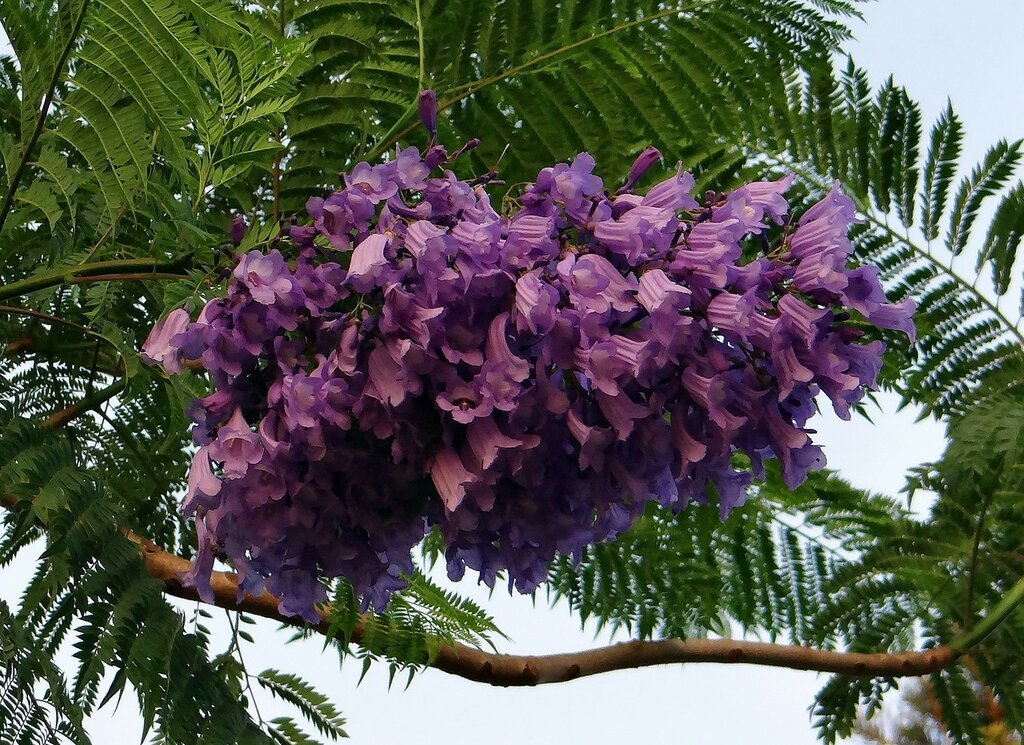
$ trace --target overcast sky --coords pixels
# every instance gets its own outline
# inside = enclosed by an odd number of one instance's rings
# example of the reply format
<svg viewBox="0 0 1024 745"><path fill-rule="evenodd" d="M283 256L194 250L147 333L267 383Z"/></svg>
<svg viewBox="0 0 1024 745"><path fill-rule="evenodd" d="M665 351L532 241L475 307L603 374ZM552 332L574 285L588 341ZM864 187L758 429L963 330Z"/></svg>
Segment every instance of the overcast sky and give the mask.
<svg viewBox="0 0 1024 745"><path fill-rule="evenodd" d="M354 662L339 671L333 653L321 654L321 642L284 645L286 634L276 633L273 624L260 623L256 647L246 649L246 664L255 672L271 666L304 675L331 696L347 717L352 742L394 745L421 742L449 745L515 745L577 742L603 744L630 741L687 745L758 743L765 745L811 745L817 738L809 723L808 705L826 678L807 673L742 666L693 665L619 672L560 685L507 690L482 686L431 670L417 677L409 689L387 689L386 668L376 666L358 687L359 664ZM866 67L877 85L891 72L921 102L927 127L950 97L967 125L966 154L973 163L999 137L1024 137L1020 39L1024 29L1024 4L1018 0L978 0L969 6L955 0L883 0L866 8L867 23L856 25L857 40L848 47L860 65ZM892 413L889 401L885 413L874 418L877 424L824 422L819 429L831 465L859 486L894 493L901 489L905 469L938 456L942 448L942 430L932 422L914 423L914 412ZM584 648L609 640L581 630L563 606L549 610L540 596L535 608L530 599L498 592L489 600L483 591L476 593L512 640L502 651L542 653ZM96 743L138 743L140 728L134 702L127 695L116 712L97 715L89 727ZM14 601L31 566L26 561L4 572L0 596ZM218 643L225 644L223 613L216 611L222 628ZM276 713L271 704L262 703L263 715ZM474 590L466 583L459 591Z"/></svg>

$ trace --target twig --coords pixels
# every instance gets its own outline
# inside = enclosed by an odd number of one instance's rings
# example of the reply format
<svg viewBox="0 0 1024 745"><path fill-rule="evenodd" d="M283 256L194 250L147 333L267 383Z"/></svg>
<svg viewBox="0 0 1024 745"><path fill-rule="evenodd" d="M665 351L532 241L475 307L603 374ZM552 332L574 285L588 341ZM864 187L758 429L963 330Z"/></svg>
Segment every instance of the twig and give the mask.
<svg viewBox="0 0 1024 745"><path fill-rule="evenodd" d="M126 379L121 378L102 390L84 397L74 404L54 413L42 422L41 426L48 428L59 428L92 409L100 406L124 390L127 383Z"/></svg>
<svg viewBox="0 0 1024 745"><path fill-rule="evenodd" d="M187 277L177 272L185 267L187 259L180 259L168 262L151 259L126 259L86 263L44 271L6 285L0 285L0 301L63 284L76 284L92 281L166 279L179 279Z"/></svg>
<svg viewBox="0 0 1024 745"><path fill-rule="evenodd" d="M38 319L46 323L62 325L109 343L107 339L100 334L84 326L53 315L31 309L4 305L0 305L0 313L26 316ZM30 348L32 344L31 339L26 337L10 344L21 344L19 351Z"/></svg>
<svg viewBox="0 0 1024 745"><path fill-rule="evenodd" d="M969 629L973 624L974 618L974 611L973 607L975 593L977 568L981 543L988 511L997 491L993 489L984 499L977 523L970 556L965 619Z"/></svg>
<svg viewBox="0 0 1024 745"><path fill-rule="evenodd" d="M516 76L551 59L612 35L681 13L681 7L674 5L668 8L644 17L618 25L537 56L527 61L492 76L478 80L463 86L462 92L446 100L438 102L437 110L442 111L467 98L482 89ZM403 137L415 129L417 121L403 127L404 122L416 109L415 102L382 138L380 142L365 156L368 161L378 157Z"/></svg>
<svg viewBox="0 0 1024 745"><path fill-rule="evenodd" d="M113 233L117 223L123 216L127 210L127 204L124 204L118 211L116 216L112 219L110 224L92 247L84 258L83 263L91 261L94 256L105 243Z"/></svg>
<svg viewBox="0 0 1024 745"><path fill-rule="evenodd" d="M31 336L26 335L5 344L2 350L0 350L0 359L17 355L29 350L33 347L33 340Z"/></svg>

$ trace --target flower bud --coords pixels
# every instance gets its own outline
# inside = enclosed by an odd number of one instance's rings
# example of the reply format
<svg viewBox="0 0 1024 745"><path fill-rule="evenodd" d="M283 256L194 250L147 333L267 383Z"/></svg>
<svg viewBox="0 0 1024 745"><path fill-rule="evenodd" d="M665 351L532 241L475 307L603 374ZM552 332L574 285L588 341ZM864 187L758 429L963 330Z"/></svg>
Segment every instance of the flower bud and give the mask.
<svg viewBox="0 0 1024 745"><path fill-rule="evenodd" d="M649 146L635 159L630 169L626 183L619 191L624 192L631 190L637 181L660 160L661 154L659 150L653 146Z"/></svg>
<svg viewBox="0 0 1024 745"><path fill-rule="evenodd" d="M432 138L436 133L437 106L435 90L429 89L420 92L418 102L418 110L420 119L424 127Z"/></svg>
<svg viewBox="0 0 1024 745"><path fill-rule="evenodd" d="M235 215L232 221L229 233L230 239L235 248L239 246L244 238L247 229L247 225L245 219L242 215Z"/></svg>

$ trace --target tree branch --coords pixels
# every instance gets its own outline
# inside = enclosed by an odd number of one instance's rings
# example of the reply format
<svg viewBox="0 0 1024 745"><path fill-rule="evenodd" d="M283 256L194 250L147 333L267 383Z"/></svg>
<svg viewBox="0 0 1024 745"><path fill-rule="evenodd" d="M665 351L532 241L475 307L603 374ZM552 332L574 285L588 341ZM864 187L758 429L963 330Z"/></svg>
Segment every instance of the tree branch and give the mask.
<svg viewBox="0 0 1024 745"><path fill-rule="evenodd" d="M6 343L0 351L0 359L17 355L32 349L33 345L33 340L31 336L25 335Z"/></svg>
<svg viewBox="0 0 1024 745"><path fill-rule="evenodd" d="M695 662L734 664L739 663L875 677L917 676L937 671L953 663L961 653L948 646L910 653L861 653L828 651L805 647L725 639L632 641L579 652L539 656L494 654L460 644L442 644L429 666L463 678L496 686L530 686L567 681L617 670L668 664ZM278 609L278 600L266 592L236 602L238 583L235 573L214 572L211 579L215 605L260 616L294 626L306 626L301 619L283 615ZM138 545L150 575L164 583L165 593L190 600L200 600L197 591L181 584L180 576L190 568L190 561L166 551L150 541L130 533L127 537ZM322 619L315 627L316 632L327 635L331 629L326 610L321 610ZM352 632L351 640L358 645L365 625L359 621Z"/></svg>
<svg viewBox="0 0 1024 745"><path fill-rule="evenodd" d="M104 341L108 341L102 335L89 328L56 316L32 309L4 305L0 305L0 313L6 313L34 318L48 324L56 324L71 328L83 334ZM18 344L14 351L26 351L32 348L33 343L30 337L24 337L10 344Z"/></svg>
<svg viewBox="0 0 1024 745"><path fill-rule="evenodd" d="M747 664L841 674L856 677L904 677L925 675L947 668L994 631L1002 621L1024 601L1024 578L971 630L954 637L949 644L915 652L893 653L864 653L821 650L815 648L731 639L708 639L631 641L584 651L539 656L495 654L457 643L441 643L434 658L423 664L465 679L503 687L531 686L562 682L618 670L670 664L697 663ZM328 607L320 607L321 620L311 627L300 618L281 614L277 599L267 592L237 600L238 578L235 573L215 571L211 575L212 604L226 609L248 613L300 628L310 628L327 637L331 632ZM176 597L203 602L195 589L182 585L181 576L191 568L190 562L127 530L124 535L138 547L149 574L163 584L163 592ZM355 624L349 639L358 645L365 632L367 615ZM18 500L10 494L0 494L0 507L15 510Z"/></svg>
<svg viewBox="0 0 1024 745"><path fill-rule="evenodd" d="M40 425L45 428L59 428L85 413L101 405L124 390L127 383L126 379L122 378L105 388L82 398L77 402L65 408L54 413L44 420Z"/></svg>
<svg viewBox="0 0 1024 745"><path fill-rule="evenodd" d="M48 270L5 285L0 285L0 300L4 300L62 284L75 284L93 281L166 279L180 279L187 276L178 273L186 264L187 259L179 259L169 262L152 259L128 259L88 263Z"/></svg>

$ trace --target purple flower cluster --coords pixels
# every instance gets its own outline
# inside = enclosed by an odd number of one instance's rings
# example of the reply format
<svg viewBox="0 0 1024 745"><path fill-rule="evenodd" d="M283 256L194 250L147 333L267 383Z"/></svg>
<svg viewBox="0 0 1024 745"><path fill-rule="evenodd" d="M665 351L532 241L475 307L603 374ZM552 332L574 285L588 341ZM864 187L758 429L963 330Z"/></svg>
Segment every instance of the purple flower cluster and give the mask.
<svg viewBox="0 0 1024 745"><path fill-rule="evenodd" d="M406 148L381 165L359 164L344 176L344 187L307 205L313 225L288 228L276 249L241 254L225 295L208 302L193 323L181 308L159 323L144 346L143 357L175 374L185 359L202 361L216 388L190 410L197 446L183 510L196 518L200 551L190 580L206 593L214 557L228 557L242 578L240 593L267 589L281 600L281 611L314 619L324 577L346 577L367 606L382 607L412 569L411 551L433 525L444 539L449 576L459 580L468 566L490 585L501 571L521 593L535 590L557 553L574 553L629 529L650 500L677 509L716 498L723 518L740 503L766 458L776 458L791 488L825 460L805 428L821 391L844 419L879 373L883 343L862 341L864 323L913 335L911 303L887 304L875 268L848 266L853 203L836 188L796 220L787 220L790 177L747 185L697 204L691 176L680 171L638 196L631 188L661 156L651 148L639 156L624 186L610 195L586 153L541 171L535 183L508 197L507 215L495 210L483 186L456 178L444 148L432 144L424 154Z"/></svg>

